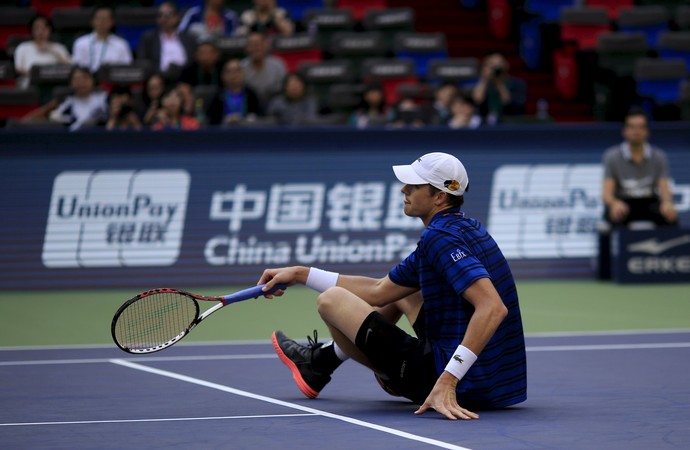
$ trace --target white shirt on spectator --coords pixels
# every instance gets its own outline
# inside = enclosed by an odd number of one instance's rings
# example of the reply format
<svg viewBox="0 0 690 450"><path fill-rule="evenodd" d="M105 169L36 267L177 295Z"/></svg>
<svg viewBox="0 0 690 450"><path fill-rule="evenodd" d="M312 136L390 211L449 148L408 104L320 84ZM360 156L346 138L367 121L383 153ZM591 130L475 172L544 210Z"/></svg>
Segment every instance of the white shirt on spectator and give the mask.
<svg viewBox="0 0 690 450"><path fill-rule="evenodd" d="M182 67L187 63L187 57L185 49L177 34L175 33L171 36L161 33L160 36L161 47L160 70L161 72L165 72L171 63Z"/></svg>
<svg viewBox="0 0 690 450"><path fill-rule="evenodd" d="M104 122L107 118L108 113L107 94L101 91L94 91L87 97L77 97L73 95L67 97L56 109L51 112L49 117L51 121L62 123L68 127L72 131L95 126L100 122Z"/></svg>
<svg viewBox="0 0 690 450"><path fill-rule="evenodd" d="M14 55L14 66L17 71L26 72L27 75L18 76L18 86L22 88L28 87L29 83L29 78L28 73L34 65L46 65L57 64L65 60L69 61L70 57L68 52L65 46L59 43L50 42L48 49L41 50L33 40L23 42L16 47Z"/></svg>
<svg viewBox="0 0 690 450"><path fill-rule="evenodd" d="M96 72L101 65L106 64L130 64L132 61L132 53L127 41L120 37L110 33L105 40L101 40L97 39L95 31L79 38L74 42L72 60L75 65L88 68L92 72Z"/></svg>

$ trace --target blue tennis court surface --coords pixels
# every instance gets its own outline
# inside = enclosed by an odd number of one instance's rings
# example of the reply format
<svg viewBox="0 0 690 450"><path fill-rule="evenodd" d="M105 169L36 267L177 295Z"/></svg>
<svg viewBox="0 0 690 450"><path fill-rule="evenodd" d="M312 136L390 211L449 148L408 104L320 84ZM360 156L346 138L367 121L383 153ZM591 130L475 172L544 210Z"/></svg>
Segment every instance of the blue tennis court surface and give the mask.
<svg viewBox="0 0 690 450"><path fill-rule="evenodd" d="M424 448L477 449L643 449L690 448L690 331L586 335L528 336L528 401L518 406L500 411L480 411L479 421L448 421L435 412L414 416L415 405L382 392L370 372L353 362L344 363L317 400L305 399L295 386L287 368L276 357L269 343L182 345L148 356L131 356L112 347L24 349L0 349L0 443L7 449L147 449L151 448L236 449L420 449Z"/></svg>

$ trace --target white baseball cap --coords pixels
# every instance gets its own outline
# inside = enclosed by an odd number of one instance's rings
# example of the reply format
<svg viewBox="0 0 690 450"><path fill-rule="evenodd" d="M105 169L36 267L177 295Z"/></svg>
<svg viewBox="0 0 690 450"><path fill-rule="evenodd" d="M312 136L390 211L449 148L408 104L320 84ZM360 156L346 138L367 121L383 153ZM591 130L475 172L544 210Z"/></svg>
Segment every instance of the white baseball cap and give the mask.
<svg viewBox="0 0 690 450"><path fill-rule="evenodd" d="M416 185L429 184L439 189L452 195L459 196L463 195L468 188L468 175L462 163L456 158L449 154L438 152L433 152L422 156L409 165L403 165L393 166L393 170L398 180L405 184Z"/></svg>

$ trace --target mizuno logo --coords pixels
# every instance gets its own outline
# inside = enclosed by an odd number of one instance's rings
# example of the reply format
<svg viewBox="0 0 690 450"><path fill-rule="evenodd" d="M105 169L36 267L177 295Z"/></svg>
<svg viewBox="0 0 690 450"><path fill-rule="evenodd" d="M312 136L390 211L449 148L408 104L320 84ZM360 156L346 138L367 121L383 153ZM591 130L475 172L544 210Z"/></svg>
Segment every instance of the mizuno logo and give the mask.
<svg viewBox="0 0 690 450"><path fill-rule="evenodd" d="M647 253L653 255L658 255L663 253L672 248L690 243L690 235L684 235L660 243L657 238L653 238L628 245L628 251L633 252Z"/></svg>

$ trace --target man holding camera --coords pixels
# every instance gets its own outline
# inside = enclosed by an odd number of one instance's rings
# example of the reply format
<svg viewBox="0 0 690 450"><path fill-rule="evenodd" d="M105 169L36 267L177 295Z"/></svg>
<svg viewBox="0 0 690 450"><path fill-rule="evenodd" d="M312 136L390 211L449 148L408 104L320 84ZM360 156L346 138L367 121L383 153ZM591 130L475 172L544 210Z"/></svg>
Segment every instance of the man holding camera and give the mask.
<svg viewBox="0 0 690 450"><path fill-rule="evenodd" d="M472 97L484 122L489 125L499 124L505 116L524 115L527 92L527 87L524 80L509 75L509 65L505 57L499 53L489 53L483 60L479 80L472 90Z"/></svg>

